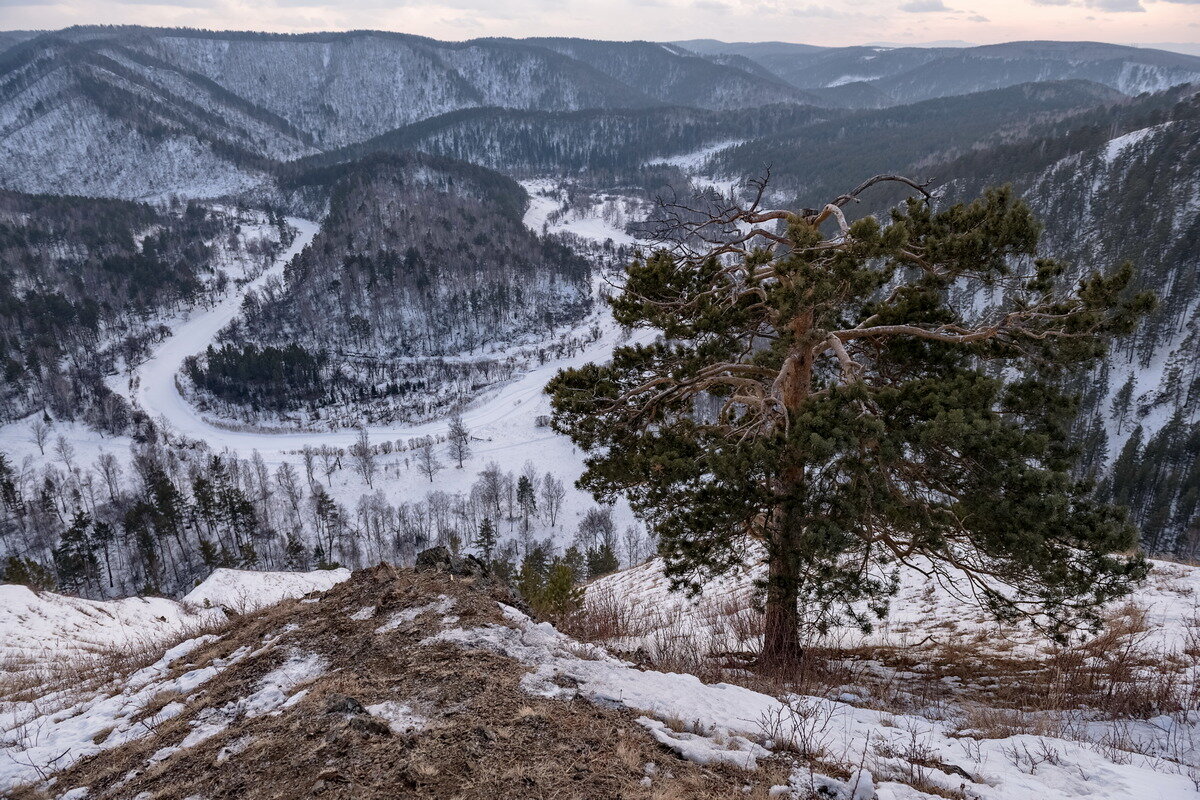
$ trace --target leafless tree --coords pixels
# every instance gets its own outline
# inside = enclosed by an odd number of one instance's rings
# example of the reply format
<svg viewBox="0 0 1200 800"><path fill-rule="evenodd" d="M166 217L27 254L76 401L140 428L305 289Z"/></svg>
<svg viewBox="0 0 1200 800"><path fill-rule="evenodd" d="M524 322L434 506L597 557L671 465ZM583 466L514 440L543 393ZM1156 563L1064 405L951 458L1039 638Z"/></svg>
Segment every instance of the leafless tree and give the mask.
<svg viewBox="0 0 1200 800"><path fill-rule="evenodd" d="M72 444L68 441L64 435L60 434L56 438L54 449L55 455L63 464L69 473L73 468L73 461L75 454L75 449Z"/></svg>
<svg viewBox="0 0 1200 800"><path fill-rule="evenodd" d="M540 489L543 509L547 514L551 527L555 527L557 518L561 510L566 493L563 483L548 472L543 478Z"/></svg>
<svg viewBox="0 0 1200 800"><path fill-rule="evenodd" d="M434 452L434 443L431 437L423 442L417 449L417 461L418 467L422 474L426 475L432 484L435 475L444 467Z"/></svg>
<svg viewBox="0 0 1200 800"><path fill-rule="evenodd" d="M45 446L48 440L49 434L49 427L43 419L37 418L31 425L31 441L38 447L41 454L45 455Z"/></svg>
<svg viewBox="0 0 1200 800"><path fill-rule="evenodd" d="M471 456L470 439L470 432L466 427L460 415L456 414L451 420L448 436L448 448L450 457L457 462L457 467L462 469L464 460Z"/></svg>
<svg viewBox="0 0 1200 800"><path fill-rule="evenodd" d="M314 476L315 468L316 451L311 445L306 444L302 451L302 456L305 469L306 478L310 488L315 480Z"/></svg>
<svg viewBox="0 0 1200 800"><path fill-rule="evenodd" d="M353 460L356 472L362 477L369 487L373 487L373 479L377 469L377 464L375 455L365 428L360 428L356 441L350 448L350 454Z"/></svg>

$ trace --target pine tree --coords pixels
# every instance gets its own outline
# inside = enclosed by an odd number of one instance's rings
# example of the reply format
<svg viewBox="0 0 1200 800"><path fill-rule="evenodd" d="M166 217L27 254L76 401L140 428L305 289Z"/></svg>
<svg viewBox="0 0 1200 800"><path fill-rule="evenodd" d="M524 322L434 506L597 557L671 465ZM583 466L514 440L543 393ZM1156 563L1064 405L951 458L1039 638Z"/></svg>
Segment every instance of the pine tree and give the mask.
<svg viewBox="0 0 1200 800"><path fill-rule="evenodd" d="M522 530L528 533L531 517L537 511L536 493L533 482L528 476L523 474L518 478L516 493L517 502L522 512Z"/></svg>
<svg viewBox="0 0 1200 800"><path fill-rule="evenodd" d="M1132 400L1134 388L1134 380L1131 374L1127 380L1114 395L1111 405L1112 414L1117 423L1117 436L1121 435L1125 426L1131 423Z"/></svg>
<svg viewBox="0 0 1200 800"><path fill-rule="evenodd" d="M53 590L56 586L56 582L52 573L39 563L27 557L9 556L4 564L4 568L0 573L0 583L6 583L26 586L35 591Z"/></svg>
<svg viewBox="0 0 1200 800"><path fill-rule="evenodd" d="M663 332L658 342L617 347L610 363L565 370L550 383L555 427L591 453L580 483L605 502L622 495L654 529L674 586L698 592L702 579L743 562L750 542L760 543L766 565L764 662L784 661L801 655L798 606L802 600L818 611L838 609L865 627L871 620L849 604L860 601L881 617L894 583L887 576L896 565L914 564L958 586L1002 619L1040 618L1055 635L1078 623L1096 623L1096 605L1123 594L1146 572L1145 560L1118 555L1136 542L1136 532L1121 510L1091 500L1088 487L1072 478L1074 456L1066 438L1076 405L1055 387L1056 373L1102 356L1108 335L1130 332L1155 300L1147 295L1128 296L1132 266L1089 276L1072 288L1061 287L1065 264L1036 256L1040 226L1009 189L990 190L972 203L935 211L929 198L908 200L883 224L869 217L848 225L841 209L869 186L894 176L879 176L817 211L764 211L765 180L752 203L703 214L668 208L668 247L628 266L624 290L611 301L618 323ZM982 321L948 290L957 282L1002 288L1008 306ZM715 398L719 409L710 414L697 410L704 398ZM827 239L819 228L836 219L839 231Z"/></svg>
<svg viewBox="0 0 1200 800"><path fill-rule="evenodd" d="M490 518L484 517L481 522L476 538L475 545L482 556L485 564L490 564L492 560L492 555L498 541L497 533L495 526Z"/></svg>
<svg viewBox="0 0 1200 800"><path fill-rule="evenodd" d="M78 592L87 584L93 582L96 577L98 563L88 535L92 520L85 511L76 511L71 524L63 534L58 545L53 551L54 562L60 585L72 592Z"/></svg>
<svg viewBox="0 0 1200 800"><path fill-rule="evenodd" d="M613 547L609 543L605 542L596 547L587 551L587 569L589 579L595 579L613 573L620 568L619 559Z"/></svg>

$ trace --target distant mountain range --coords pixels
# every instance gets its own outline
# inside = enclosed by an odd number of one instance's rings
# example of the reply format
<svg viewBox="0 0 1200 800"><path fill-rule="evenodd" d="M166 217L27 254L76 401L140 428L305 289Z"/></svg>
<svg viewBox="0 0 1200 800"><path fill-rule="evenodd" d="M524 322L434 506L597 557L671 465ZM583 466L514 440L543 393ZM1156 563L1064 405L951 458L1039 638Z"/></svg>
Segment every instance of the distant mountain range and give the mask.
<svg viewBox="0 0 1200 800"><path fill-rule="evenodd" d="M0 186L25 191L154 198L170 195L221 196L261 183L273 164L358 144L379 137L412 140L407 127L457 112L486 109L559 114L582 111L647 111L670 117L678 107L720 114L780 105L814 108L806 116L879 108L1033 82L1085 80L1128 95L1200 79L1200 58L1162 51L1093 43L1029 42L966 48L817 47L782 43L730 44L708 40L664 44L555 38L446 42L403 34L367 31L292 35L100 26L0 34Z"/></svg>
<svg viewBox="0 0 1200 800"><path fill-rule="evenodd" d="M903 103L1003 87L1033 81L1081 79L1100 83L1127 94L1161 90L1180 83L1195 82L1200 76L1200 58L1175 52L1092 42L1030 41L981 46L903 47L872 46L827 48L781 43L726 43L713 40L676 41L675 45L710 57L737 56L752 60L797 88L811 91L862 83L877 89L888 102Z"/></svg>

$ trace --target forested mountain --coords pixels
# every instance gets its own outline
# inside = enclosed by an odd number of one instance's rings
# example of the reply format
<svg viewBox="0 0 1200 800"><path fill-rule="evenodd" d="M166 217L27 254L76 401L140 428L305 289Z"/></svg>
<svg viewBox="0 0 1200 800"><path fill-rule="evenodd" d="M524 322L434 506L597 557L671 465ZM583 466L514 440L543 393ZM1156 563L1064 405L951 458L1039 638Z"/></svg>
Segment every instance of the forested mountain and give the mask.
<svg viewBox="0 0 1200 800"><path fill-rule="evenodd" d="M814 105L824 105L820 96L801 91L765 70L747 69L734 63L720 63L649 42L614 42L561 38L534 38L525 41L560 53L585 64L629 86L635 86L654 99L665 103L717 109L748 108L786 101Z"/></svg>
<svg viewBox="0 0 1200 800"><path fill-rule="evenodd" d="M186 371L195 386L233 414L232 406L278 414L303 411L312 418L325 418L322 411L348 405L375 419L419 416L425 408L446 406L468 395L472 387L497 375L485 352L529 337L541 342L591 308L590 265L562 244L530 233L521 220L528 198L518 183L481 167L412 153L403 155L375 155L358 162L295 172L282 181L285 189L328 191L329 211L315 240L287 266L282 283L272 283L246 301L243 319L222 334L219 347L210 349ZM447 364L440 357L474 352L478 357Z"/></svg>
<svg viewBox="0 0 1200 800"><path fill-rule="evenodd" d="M1127 260L1137 265L1137 286L1155 291L1160 304L1137 334L1111 353L1097 373L1081 377L1075 385L1083 401L1077 435L1094 475L1107 476L1102 489L1131 508L1152 550L1194 557L1200 550L1200 319L1200 189L1195 179L1200 172L1200 96L1192 94L1169 107L1144 100L1100 119L1088 114L1067 132L1050 130L1022 143L977 152L938 168L948 181L947 199L970 197L983 185L1010 181L1045 222L1044 250L1073 264L1080 277L1097 268Z"/></svg>
<svg viewBox="0 0 1200 800"><path fill-rule="evenodd" d="M589 110L573 112L530 112L496 108L464 109L410 125L357 144L300 160L299 165L338 163L376 152L398 152L414 150L460 159L521 176L585 175L592 179L616 181L652 161L722 143L736 142L799 129L817 120L840 117L846 112L782 104L757 107L751 115L740 110L718 111L679 107L625 110Z"/></svg>
<svg viewBox="0 0 1200 800"><path fill-rule="evenodd" d="M1034 81L1086 80L1100 83L1127 94L1162 90L1177 84L1200 80L1200 58L1166 51L1090 42L1031 41L963 48L935 47L856 47L820 48L782 43L724 43L708 39L676 44L707 55L728 54L750 58L795 87L807 90L864 82L875 89L891 103L910 103L922 100L981 91Z"/></svg>
<svg viewBox="0 0 1200 800"><path fill-rule="evenodd" d="M649 109L676 116L679 107L725 111L786 104L827 108L874 108L1037 81L1088 80L1129 95L1200 78L1200 58L1151 50L1085 43L1017 43L977 48L813 48L783 44L732 45L710 42L675 45L557 38L452 42L381 32L288 35L126 27L80 27L40 34L13 32L8 50L0 50L0 186L26 191L150 198L180 194L209 197L228 195L262 182L271 161L285 161L386 136L405 140L404 147L423 145L416 124L467 109L502 108L514 113ZM472 158L469 146L440 142L429 145L436 152ZM770 123L748 122L746 138L770 134ZM494 155L483 163L506 168Z"/></svg>
<svg viewBox="0 0 1200 800"><path fill-rule="evenodd" d="M872 111L865 111L818 121L783 135L767 136L715 153L706 169L717 175L747 175L771 166L773 187L800 193L802 201L809 204L833 198L846 189L847 174L866 176L882 172L905 171L923 173L932 165L987 144L1020 137L1034 125L1078 113L1085 109L1114 106L1129 98L1102 85L1083 81L1028 84ZM800 158L801 153L820 153L820 158Z"/></svg>
<svg viewBox="0 0 1200 800"><path fill-rule="evenodd" d="M104 431L122 432L130 422L130 408L105 385L104 378L120 367L135 364L166 331L163 314L200 301L225 287L226 276L219 267L233 267L240 258L259 265L274 252L277 240L255 238L252 243L239 238L238 221L198 206L164 210L134 203L0 192L0 389L0 421L9 421L43 410L61 419L84 418Z"/></svg>
<svg viewBox="0 0 1200 800"><path fill-rule="evenodd" d="M35 36L39 35L40 31L0 31L0 53L7 49Z"/></svg>
<svg viewBox="0 0 1200 800"><path fill-rule="evenodd" d="M273 158L293 158L313 151L310 137L278 117L235 96L202 77L172 69L151 57L117 44L75 43L54 34L24 42L0 56L0 185L24 191L131 197L162 197L182 189L191 195L214 196L243 190L263 180L263 171Z"/></svg>

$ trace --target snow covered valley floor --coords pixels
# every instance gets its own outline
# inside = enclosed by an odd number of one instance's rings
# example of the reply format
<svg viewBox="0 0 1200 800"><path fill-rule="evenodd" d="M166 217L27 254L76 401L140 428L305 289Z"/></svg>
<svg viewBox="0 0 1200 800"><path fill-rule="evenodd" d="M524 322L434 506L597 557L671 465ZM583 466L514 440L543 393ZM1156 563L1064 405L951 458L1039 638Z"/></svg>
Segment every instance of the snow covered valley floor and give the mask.
<svg viewBox="0 0 1200 800"><path fill-rule="evenodd" d="M707 609L664 594L655 562L592 584L590 611L557 627L527 617L506 589L474 576L381 567L330 576L307 597L301 578L285 589L247 574L226 573L198 594L217 607L222 595L282 602L208 627L158 639L159 651L102 686L53 697L4 696L0 753L0 793L15 798L353 797L824 798L854 799L1200 798L1195 740L1200 714L1188 702L1200 657L1192 614L1199 570L1164 564L1134 602L1145 607L1152 625L1122 610L1102 649L1052 653L1026 634L987 627L938 590L905 581L894 623L921 637L900 647L888 632L845 644L836 663L829 641L814 646L823 668L799 675L766 677L739 666L733 653L709 659L700 676L670 666L663 645L688 612L711 639L689 641L701 655L729 644L715 634L746 608L728 600L746 580L714 588ZM565 634L604 617L605 594L617 590L634 606L668 612L622 630L593 624L588 638L611 638L611 648ZM1088 688L1065 683L1093 680L1092 705L1076 703ZM960 666L958 681L948 679L951 654ZM1129 701L1118 717L1107 697ZM1043 692L1059 675L1052 703ZM963 627L953 632L944 622L955 616ZM44 603L72 605L44 594Z"/></svg>

